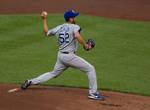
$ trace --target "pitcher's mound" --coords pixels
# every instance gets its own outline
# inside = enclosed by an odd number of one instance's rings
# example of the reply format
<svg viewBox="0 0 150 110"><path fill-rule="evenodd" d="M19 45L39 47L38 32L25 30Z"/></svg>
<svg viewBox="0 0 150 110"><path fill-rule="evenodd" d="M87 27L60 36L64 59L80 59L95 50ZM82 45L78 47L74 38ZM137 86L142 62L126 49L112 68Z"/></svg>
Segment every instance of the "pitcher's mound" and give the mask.
<svg viewBox="0 0 150 110"><path fill-rule="evenodd" d="M114 92L102 91L102 95L106 96L106 101L97 101L89 99L87 97L88 90L86 89L70 88L62 87L58 87L38 86L32 86L28 89L24 91L19 90L19 91L8 93L8 90L16 88L20 87L18 86L20 85L15 85L1 84L0 87L0 110L150 110L150 97L141 96L128 94Z"/></svg>

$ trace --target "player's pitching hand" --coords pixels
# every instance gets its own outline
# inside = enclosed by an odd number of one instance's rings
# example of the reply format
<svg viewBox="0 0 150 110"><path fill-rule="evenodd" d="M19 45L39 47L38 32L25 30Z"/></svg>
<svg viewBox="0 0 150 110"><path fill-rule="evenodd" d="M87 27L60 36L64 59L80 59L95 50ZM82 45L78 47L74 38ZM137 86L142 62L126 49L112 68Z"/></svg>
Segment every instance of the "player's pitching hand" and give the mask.
<svg viewBox="0 0 150 110"><path fill-rule="evenodd" d="M42 11L41 16L42 18L46 18L48 14L46 11Z"/></svg>

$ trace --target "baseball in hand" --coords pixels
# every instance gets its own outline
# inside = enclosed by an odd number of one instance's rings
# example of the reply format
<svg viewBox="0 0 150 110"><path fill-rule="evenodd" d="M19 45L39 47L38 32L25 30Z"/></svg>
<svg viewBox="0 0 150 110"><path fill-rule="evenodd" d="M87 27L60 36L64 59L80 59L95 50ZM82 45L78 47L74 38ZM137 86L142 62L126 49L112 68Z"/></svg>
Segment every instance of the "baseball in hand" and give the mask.
<svg viewBox="0 0 150 110"><path fill-rule="evenodd" d="M42 17L45 17L49 14L45 11L43 11L41 14Z"/></svg>

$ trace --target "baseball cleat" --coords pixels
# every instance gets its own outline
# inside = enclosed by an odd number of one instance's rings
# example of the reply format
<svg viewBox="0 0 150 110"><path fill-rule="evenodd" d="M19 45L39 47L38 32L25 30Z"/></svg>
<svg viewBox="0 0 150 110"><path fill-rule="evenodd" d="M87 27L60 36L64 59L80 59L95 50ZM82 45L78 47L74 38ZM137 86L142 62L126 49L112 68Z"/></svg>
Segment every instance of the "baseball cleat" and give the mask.
<svg viewBox="0 0 150 110"><path fill-rule="evenodd" d="M31 84L31 81L27 80L21 85L21 89L24 90L28 88Z"/></svg>
<svg viewBox="0 0 150 110"><path fill-rule="evenodd" d="M96 93L90 93L88 96L89 99L100 100L104 101L105 99L105 97L100 95L97 91Z"/></svg>

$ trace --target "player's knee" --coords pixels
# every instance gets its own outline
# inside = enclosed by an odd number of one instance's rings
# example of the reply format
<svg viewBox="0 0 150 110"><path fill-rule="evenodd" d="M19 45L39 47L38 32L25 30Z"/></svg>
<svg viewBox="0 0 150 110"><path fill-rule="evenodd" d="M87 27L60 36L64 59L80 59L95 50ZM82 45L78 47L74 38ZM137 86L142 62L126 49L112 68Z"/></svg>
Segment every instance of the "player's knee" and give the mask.
<svg viewBox="0 0 150 110"><path fill-rule="evenodd" d="M90 65L90 67L91 71L95 71L95 67L92 65Z"/></svg>
<svg viewBox="0 0 150 110"><path fill-rule="evenodd" d="M91 72L95 72L95 67L93 65L89 65L89 71Z"/></svg>
<svg viewBox="0 0 150 110"><path fill-rule="evenodd" d="M96 78L96 74L95 67L92 65L90 65L90 66L87 73L89 78L95 80Z"/></svg>
<svg viewBox="0 0 150 110"><path fill-rule="evenodd" d="M54 78L58 77L61 73L61 71L54 70L50 73L53 74Z"/></svg>

